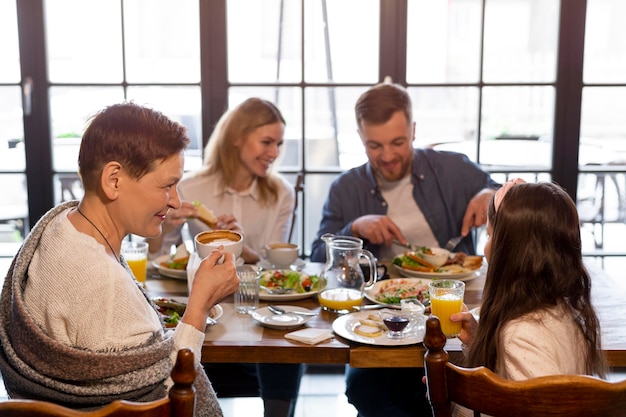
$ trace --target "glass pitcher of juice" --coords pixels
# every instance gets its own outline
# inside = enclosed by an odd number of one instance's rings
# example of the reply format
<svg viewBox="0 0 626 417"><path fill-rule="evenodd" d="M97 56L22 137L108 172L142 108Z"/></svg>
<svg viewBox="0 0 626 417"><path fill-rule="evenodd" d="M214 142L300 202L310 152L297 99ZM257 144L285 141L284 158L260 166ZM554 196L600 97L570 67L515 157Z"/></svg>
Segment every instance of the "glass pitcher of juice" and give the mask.
<svg viewBox="0 0 626 417"><path fill-rule="evenodd" d="M326 243L327 259L320 275L320 286L321 290L318 294L318 300L323 309L334 312L345 313L353 311L355 306L361 305L364 297L364 289L373 284L376 276L376 259L370 251L363 249L363 241L358 238L347 236L338 236L331 234L325 234L320 238ZM366 281L359 263L364 257L369 264L369 275Z"/></svg>

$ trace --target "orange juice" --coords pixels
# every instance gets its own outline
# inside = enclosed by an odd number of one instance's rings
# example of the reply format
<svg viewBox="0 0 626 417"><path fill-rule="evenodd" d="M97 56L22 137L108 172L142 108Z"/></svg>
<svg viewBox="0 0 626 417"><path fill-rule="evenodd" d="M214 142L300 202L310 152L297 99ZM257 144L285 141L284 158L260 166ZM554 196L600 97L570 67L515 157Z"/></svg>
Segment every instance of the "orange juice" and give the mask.
<svg viewBox="0 0 626 417"><path fill-rule="evenodd" d="M434 298L431 293L430 301L432 314L437 316L440 321L443 333L448 337L458 335L461 331L461 322L451 322L449 318L452 314L461 312L462 308L463 298L457 296L453 294L445 294L435 297Z"/></svg>
<svg viewBox="0 0 626 417"><path fill-rule="evenodd" d="M354 310L354 307L360 305L363 300L363 295L360 290L345 288L334 288L332 289L328 289L323 291L318 294L318 299L321 306L325 309L330 311L339 312L350 311Z"/></svg>
<svg viewBox="0 0 626 417"><path fill-rule="evenodd" d="M147 259L145 257L140 259L126 259L126 261L137 281L144 283L146 280L147 263Z"/></svg>

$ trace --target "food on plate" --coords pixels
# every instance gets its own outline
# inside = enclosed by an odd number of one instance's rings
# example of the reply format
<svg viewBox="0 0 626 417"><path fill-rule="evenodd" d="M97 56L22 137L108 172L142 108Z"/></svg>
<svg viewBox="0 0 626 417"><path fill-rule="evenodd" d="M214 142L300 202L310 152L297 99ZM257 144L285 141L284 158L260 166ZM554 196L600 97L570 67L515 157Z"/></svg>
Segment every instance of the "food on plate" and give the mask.
<svg viewBox="0 0 626 417"><path fill-rule="evenodd" d="M436 267L430 264L422 258L424 252L430 249L423 247L416 251L408 251L393 258L392 263L404 269L414 271L445 274L470 272L478 269L482 266L483 256L471 256L461 252L453 253L451 257L442 266Z"/></svg>
<svg viewBox="0 0 626 417"><path fill-rule="evenodd" d="M416 298L423 303L429 298L428 285L419 280L411 279L393 279L383 282L383 283L374 295L374 299L379 302L386 304L400 304L401 299L412 298Z"/></svg>
<svg viewBox="0 0 626 417"><path fill-rule="evenodd" d="M197 219L201 221L214 230L216 227L217 219L213 211L203 204L196 200L193 203L197 210Z"/></svg>
<svg viewBox="0 0 626 417"><path fill-rule="evenodd" d="M269 270L261 273L260 278L260 285L265 287L271 290L276 289L292 289L297 293L303 293L320 290L318 289L320 284L318 275L308 275L301 272L289 270Z"/></svg>
<svg viewBox="0 0 626 417"><path fill-rule="evenodd" d="M360 324L372 327L377 327L380 329L385 330L385 326L383 321L379 318L378 317L373 319L369 318L360 319L359 322Z"/></svg>
<svg viewBox="0 0 626 417"><path fill-rule="evenodd" d="M176 327L185 311L186 307L186 304L169 298L158 297L152 299L163 322L164 327L168 328L172 328ZM217 313L217 309L214 305L209 313L209 317L214 318Z"/></svg>
<svg viewBox="0 0 626 417"><path fill-rule="evenodd" d="M423 253L423 249L428 249L426 248L422 248L417 251L406 251L403 255L394 257L392 262L397 265L401 266L403 268L416 271L425 272L433 272L436 267L427 261L422 257Z"/></svg>
<svg viewBox="0 0 626 417"><path fill-rule="evenodd" d="M360 323L353 327L353 333L366 337L376 338L384 334L385 330L377 326L372 326Z"/></svg>
<svg viewBox="0 0 626 417"><path fill-rule="evenodd" d="M160 266L166 268L180 270L186 270L190 254L183 243L177 247L176 252L169 260L160 262Z"/></svg>

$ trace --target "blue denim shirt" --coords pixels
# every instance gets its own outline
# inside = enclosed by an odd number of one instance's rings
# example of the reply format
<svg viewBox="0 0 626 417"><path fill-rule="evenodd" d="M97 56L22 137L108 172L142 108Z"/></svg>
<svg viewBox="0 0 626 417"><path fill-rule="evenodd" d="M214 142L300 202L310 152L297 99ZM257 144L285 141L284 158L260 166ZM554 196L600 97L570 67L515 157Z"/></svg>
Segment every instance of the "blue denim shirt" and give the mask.
<svg viewBox="0 0 626 417"><path fill-rule="evenodd" d="M422 211L441 247L452 237L460 235L463 217L468 204L474 195L484 188L498 189L499 185L491 179L490 175L462 154L453 152L437 151L430 149L415 149L412 163L411 178L414 199ZM331 185L328 197L324 205L322 218L317 237L312 246L311 260L315 262L326 262L326 247L320 237L326 233L351 236L352 222L359 217L370 214L386 215L387 211L387 203L384 199L377 184L369 162L341 174ZM471 233L458 245L457 250L475 255L475 247ZM375 245L365 241L363 246L378 257L381 245Z"/></svg>

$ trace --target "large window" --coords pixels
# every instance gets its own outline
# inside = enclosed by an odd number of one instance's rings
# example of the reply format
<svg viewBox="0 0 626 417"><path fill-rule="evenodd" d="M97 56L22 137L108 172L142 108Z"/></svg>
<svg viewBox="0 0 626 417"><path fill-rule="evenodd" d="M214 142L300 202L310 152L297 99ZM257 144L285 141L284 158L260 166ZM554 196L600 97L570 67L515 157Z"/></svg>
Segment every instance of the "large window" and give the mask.
<svg viewBox="0 0 626 417"><path fill-rule="evenodd" d="M273 100L287 117L286 144L276 167L294 182L297 174L304 173L305 190L300 202L295 238L307 254L316 232L329 185L339 173L366 161L356 129L353 106L361 92L388 76L407 87L414 101L414 116L417 123L416 145L461 151L493 173L501 181L514 174L532 180L554 180L564 185L585 211L585 250L626 253L611 226L623 227L626 210L622 173L626 157L623 90L626 86L626 34L620 22L626 13L622 0L274 0L103 0L86 2L79 0L16 1L0 3L1 54L5 63L0 69L0 158L8 163L0 168L16 189L16 204L26 210L15 219L0 218L0 226L28 229L29 214L34 221L55 203L82 195L76 176L76 154L82 129L90 114L106 105L126 99L153 106L189 127L193 142L186 159L186 170L200 166L202 149L222 111L253 95Z"/></svg>

